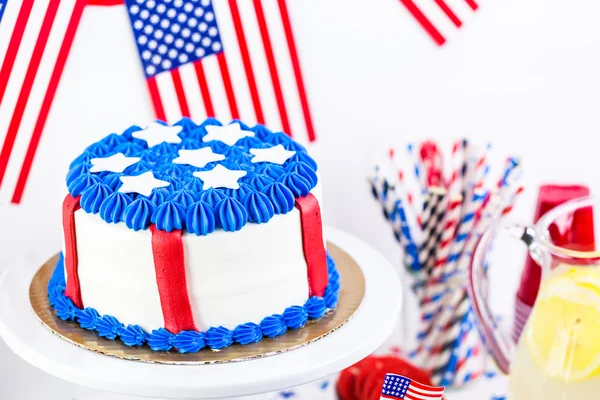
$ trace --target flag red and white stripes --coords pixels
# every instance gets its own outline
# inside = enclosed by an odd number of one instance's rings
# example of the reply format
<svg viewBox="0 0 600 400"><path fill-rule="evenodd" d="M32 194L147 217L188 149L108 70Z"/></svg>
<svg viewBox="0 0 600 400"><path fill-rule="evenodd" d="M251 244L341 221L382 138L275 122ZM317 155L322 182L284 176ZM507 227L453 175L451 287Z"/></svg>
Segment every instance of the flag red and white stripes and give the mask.
<svg viewBox="0 0 600 400"><path fill-rule="evenodd" d="M0 140L2 140L0 152L0 203L19 203L21 199L46 120L83 10L87 0L9 0L3 2L5 8L0 21L0 53L3 57L0 68Z"/></svg>
<svg viewBox="0 0 600 400"><path fill-rule="evenodd" d="M286 132L300 142L310 142L316 139L315 133L286 0L234 0L190 2L182 0L181 5L185 15L179 20L152 23L152 18L160 13L158 6L148 9L144 4L134 0L125 0L147 78L147 82L157 117L172 123L184 116L188 116L197 121L213 116L223 120L239 119L249 125L264 123L272 130ZM179 48L173 46L173 42L162 42L162 32L156 43L150 47L151 36L145 32L168 31L175 23L190 27L192 34L183 36ZM205 50L201 49L207 37L207 31L213 44ZM168 15L176 3L167 3L163 11ZM196 30L197 22L207 24L208 29ZM175 59L172 63L164 56L172 53ZM145 10L149 18L142 19L141 14ZM164 45L162 54L159 50Z"/></svg>
<svg viewBox="0 0 600 400"><path fill-rule="evenodd" d="M462 27L464 23L473 13L479 9L479 0L399 0L416 22L436 44L440 46L444 44L452 34Z"/></svg>

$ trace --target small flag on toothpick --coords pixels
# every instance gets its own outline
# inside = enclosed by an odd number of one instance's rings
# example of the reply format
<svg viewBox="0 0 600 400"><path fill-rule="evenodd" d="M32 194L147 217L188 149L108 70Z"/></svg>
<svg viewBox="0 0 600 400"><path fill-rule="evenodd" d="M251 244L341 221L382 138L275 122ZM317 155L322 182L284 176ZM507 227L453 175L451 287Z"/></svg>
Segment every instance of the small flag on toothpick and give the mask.
<svg viewBox="0 0 600 400"><path fill-rule="evenodd" d="M395 399L418 400L442 400L445 387L437 387L425 385L400 375L387 373L382 388L380 399Z"/></svg>

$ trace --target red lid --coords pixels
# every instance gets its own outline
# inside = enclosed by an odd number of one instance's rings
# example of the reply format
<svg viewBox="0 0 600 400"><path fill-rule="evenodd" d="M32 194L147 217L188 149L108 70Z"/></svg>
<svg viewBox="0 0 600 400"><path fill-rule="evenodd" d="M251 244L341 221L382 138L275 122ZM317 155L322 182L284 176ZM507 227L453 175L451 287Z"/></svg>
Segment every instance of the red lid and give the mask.
<svg viewBox="0 0 600 400"><path fill-rule="evenodd" d="M593 213L591 208L587 209L583 208L574 213L572 218L556 222L549 227L550 234L554 244L566 247L571 249L588 251L593 250L595 245L594 234ZM588 187L581 185L543 185L539 189L536 211L534 218L534 223L538 221L540 217L550 210L563 203L581 197L589 196L590 192ZM517 295L521 301L529 306L533 306L538 293L541 276L541 270L534 260L528 256L522 273L520 285Z"/></svg>

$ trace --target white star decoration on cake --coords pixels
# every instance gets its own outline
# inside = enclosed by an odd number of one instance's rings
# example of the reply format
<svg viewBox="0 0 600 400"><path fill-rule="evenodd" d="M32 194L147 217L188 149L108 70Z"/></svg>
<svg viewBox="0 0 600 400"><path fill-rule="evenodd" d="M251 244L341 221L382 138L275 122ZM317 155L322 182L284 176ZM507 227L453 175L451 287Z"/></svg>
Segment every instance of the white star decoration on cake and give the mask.
<svg viewBox="0 0 600 400"><path fill-rule="evenodd" d="M230 146L234 145L239 140L245 137L254 137L254 132L242 130L239 123L234 123L222 126L214 125L206 125L207 134L203 138L203 142L208 142L214 140L220 141Z"/></svg>
<svg viewBox="0 0 600 400"><path fill-rule="evenodd" d="M268 162L277 164L281 165L285 163L289 158L297 153L294 151L289 151L284 148L283 145L280 144L273 147L263 149L253 148L248 151L255 156L250 160L254 163L263 162Z"/></svg>
<svg viewBox="0 0 600 400"><path fill-rule="evenodd" d="M203 148L192 150L185 150L183 149L178 151L179 157L173 160L173 163L180 164L186 164L194 166L199 168L203 168L207 164L214 161L220 161L225 159L225 155L214 153L210 147Z"/></svg>
<svg viewBox="0 0 600 400"><path fill-rule="evenodd" d="M142 174L134 176L121 176L120 179L123 184L118 191L124 193L130 193L134 192L145 196L149 196L154 188L160 188L170 186L169 182L161 180L155 178L152 171L149 171Z"/></svg>
<svg viewBox="0 0 600 400"><path fill-rule="evenodd" d="M202 189L205 190L209 188L222 188L239 189L238 181L241 177L245 176L247 172L242 170L231 170L219 164L216 167L209 171L202 171L194 172L193 175L201 179L204 183Z"/></svg>
<svg viewBox="0 0 600 400"><path fill-rule="evenodd" d="M182 130L182 126L166 126L153 121L148 127L143 130L131 133L133 137L146 141L147 145L151 147L155 146L163 142L170 143L181 143L181 139L178 135Z"/></svg>
<svg viewBox="0 0 600 400"><path fill-rule="evenodd" d="M105 172L105 171L121 173L128 167L138 162L141 159L138 157L127 157L122 153L117 153L111 156L103 158L94 158L90 160L92 167L89 171L93 173L96 172Z"/></svg>

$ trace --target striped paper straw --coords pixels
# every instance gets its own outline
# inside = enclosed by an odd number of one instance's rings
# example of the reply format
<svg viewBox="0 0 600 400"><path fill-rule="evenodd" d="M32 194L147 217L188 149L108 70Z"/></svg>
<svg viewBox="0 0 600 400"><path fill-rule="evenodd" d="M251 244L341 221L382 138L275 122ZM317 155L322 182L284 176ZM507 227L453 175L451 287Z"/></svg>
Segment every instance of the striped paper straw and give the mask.
<svg viewBox="0 0 600 400"><path fill-rule="evenodd" d="M434 327L430 334L424 341L423 345L428 351L425 368L432 371L444 371L448 361L458 344L457 341L461 334L462 324L466 315L469 311L469 303L465 289L455 289L442 300L444 306L436 319Z"/></svg>
<svg viewBox="0 0 600 400"><path fill-rule="evenodd" d="M441 271L442 275L447 275L453 273L460 258L463 252L467 239L475 224L475 216L484 200L487 197L488 191L484 189L475 189L475 190L472 196L472 200L469 204L467 209L463 213L457 231L456 236L450 248L449 255L447 259L447 263Z"/></svg>
<svg viewBox="0 0 600 400"><path fill-rule="evenodd" d="M462 140L458 140L453 143L451 158L451 166L452 170L450 178L448 184L448 191L452 196L461 192L462 184L462 172L464 157L463 149L462 144Z"/></svg>
<svg viewBox="0 0 600 400"><path fill-rule="evenodd" d="M420 249L419 255L419 259L422 266L428 272L431 270L435 261L435 251L438 245L439 236L443 227L442 223L446 210L447 197L445 188L433 187L429 189L429 197L427 207L423 213L422 229L423 233L423 244Z"/></svg>
<svg viewBox="0 0 600 400"><path fill-rule="evenodd" d="M420 190L423 196L427 191L427 186L425 172L421 161L413 144L408 144L407 149L410 157L413 163L414 173L416 179L419 184Z"/></svg>
<svg viewBox="0 0 600 400"><path fill-rule="evenodd" d="M402 237L404 242L405 264L407 267L413 271L418 271L422 268L419 262L419 256L418 249L413 239L411 231L408 222L405 210L401 199L396 202L396 208L397 214L400 218L401 230Z"/></svg>
<svg viewBox="0 0 600 400"><path fill-rule="evenodd" d="M441 270L441 267L445 264L450 253L450 246L456 234L461 213L462 197L461 195L455 195L448 203L447 212L442 223L443 228L436 252L434 270ZM433 271L428 276L435 276L435 272Z"/></svg>
<svg viewBox="0 0 600 400"><path fill-rule="evenodd" d="M492 147L491 143L488 143L485 147L482 153L478 159L476 165L476 170L475 187L483 187L487 176L489 172L490 168L487 159L489 153Z"/></svg>
<svg viewBox="0 0 600 400"><path fill-rule="evenodd" d="M478 331L475 326L476 322L474 318L473 312L469 312L466 324L468 329L464 342L459 351L459 360L456 366L452 383L453 387L460 387L472 381L482 374L485 368L485 354L482 350L481 340Z"/></svg>

